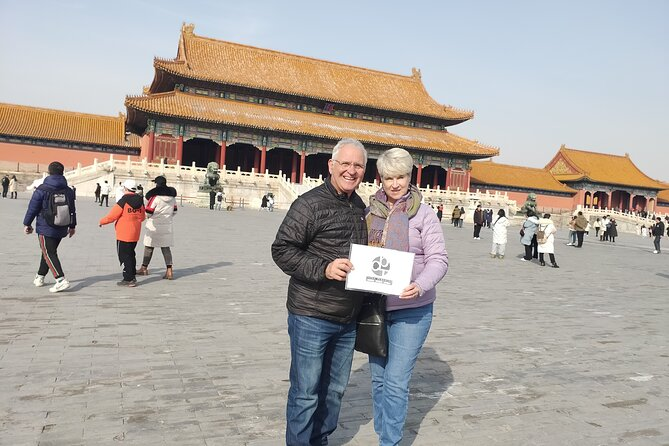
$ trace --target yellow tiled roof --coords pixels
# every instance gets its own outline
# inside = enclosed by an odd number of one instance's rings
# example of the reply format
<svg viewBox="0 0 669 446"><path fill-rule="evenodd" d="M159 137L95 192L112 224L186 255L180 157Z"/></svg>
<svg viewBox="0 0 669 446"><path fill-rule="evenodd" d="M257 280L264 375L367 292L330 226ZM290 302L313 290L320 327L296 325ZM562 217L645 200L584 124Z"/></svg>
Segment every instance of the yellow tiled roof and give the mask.
<svg viewBox="0 0 669 446"><path fill-rule="evenodd" d="M563 158L566 162L558 159L558 164L562 161L564 165L569 165L575 167L576 172L568 172L553 168L551 170L556 178L561 181L575 181L586 178L594 182L654 189L663 189L662 184L644 174L631 160L628 154L622 156L592 152L568 148L563 145L549 165L557 158Z"/></svg>
<svg viewBox="0 0 669 446"><path fill-rule="evenodd" d="M88 114L0 103L0 134L4 135L58 141L122 147L140 148L140 137L132 134L125 141L125 116L121 114L116 117Z"/></svg>
<svg viewBox="0 0 669 446"><path fill-rule="evenodd" d="M661 190L663 191L659 191L657 197L659 202L668 203L669 205L669 190Z"/></svg>
<svg viewBox="0 0 669 446"><path fill-rule="evenodd" d="M547 170L527 167L500 164L490 161L471 162L472 169L471 174L471 183L476 184L483 184L514 187L532 190L538 190L571 193L576 193L575 190L561 183Z"/></svg>
<svg viewBox="0 0 669 446"><path fill-rule="evenodd" d="M183 77L323 100L336 104L349 104L385 110L433 117L446 120L462 122L472 118L473 112L456 109L450 106L441 105L429 96L421 80L420 72L414 68L412 76L405 76L357 67L203 37L193 34L194 25L185 25L182 30L177 58L173 60L154 59L154 68Z"/></svg>
<svg viewBox="0 0 669 446"><path fill-rule="evenodd" d="M145 96L127 97L125 103L128 108L152 114L219 124L234 125L245 127L332 139L351 137L364 142L449 153L454 153L479 157L497 156L500 150L455 135L448 132L372 122L309 112L198 95L175 91Z"/></svg>

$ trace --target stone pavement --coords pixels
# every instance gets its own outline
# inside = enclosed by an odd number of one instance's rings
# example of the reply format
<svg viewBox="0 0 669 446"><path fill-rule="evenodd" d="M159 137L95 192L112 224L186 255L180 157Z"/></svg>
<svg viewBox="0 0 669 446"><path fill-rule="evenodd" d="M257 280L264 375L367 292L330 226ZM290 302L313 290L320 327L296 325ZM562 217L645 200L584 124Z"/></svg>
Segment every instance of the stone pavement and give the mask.
<svg viewBox="0 0 669 446"><path fill-rule="evenodd" d="M164 265L159 251L155 252L148 277L141 277L137 289L117 288L119 277L112 227L97 228L97 220L105 211L85 198L79 200L79 226L75 237L61 242L61 259L73 289L54 295L31 284L38 262L37 237L23 235L21 222L28 200L0 200L0 225L4 234L0 247L0 445L242 445L265 446L282 444L289 358L285 303L287 278L271 261L270 245L284 213L249 210L218 212L185 206L176 218L175 281L161 280ZM456 229L444 222L451 270L439 288L434 324L414 374L404 445L669 445L669 350L669 254L653 255L651 240L623 234L614 245L587 238L583 250L565 246L566 234L562 231L557 245L559 270L519 261L522 250L512 227L506 260L489 259L490 232L484 228L481 241L471 239L471 227ZM367 358L357 353L338 428L331 438L331 445L374 445Z"/></svg>

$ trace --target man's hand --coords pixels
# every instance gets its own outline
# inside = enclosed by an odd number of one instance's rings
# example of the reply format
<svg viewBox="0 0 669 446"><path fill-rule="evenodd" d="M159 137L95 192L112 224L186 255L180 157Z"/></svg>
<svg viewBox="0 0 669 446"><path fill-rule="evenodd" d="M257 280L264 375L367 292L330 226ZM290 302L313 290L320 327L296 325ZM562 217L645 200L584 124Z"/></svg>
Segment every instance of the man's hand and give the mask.
<svg viewBox="0 0 669 446"><path fill-rule="evenodd" d="M69 228L68 231L68 237L72 238L71 237L75 234L75 228Z"/></svg>
<svg viewBox="0 0 669 446"><path fill-rule="evenodd" d="M402 292L399 297L401 299L415 299L419 297L420 295L421 290L419 286L415 283L411 283L410 285L405 288Z"/></svg>
<svg viewBox="0 0 669 446"><path fill-rule="evenodd" d="M33 231L33 230L32 226L25 226L24 229L24 233L28 235L32 233Z"/></svg>
<svg viewBox="0 0 669 446"><path fill-rule="evenodd" d="M348 273L353 269L353 265L348 259L344 258L339 258L341 259L336 259L327 265L325 272L326 278L331 280L344 281Z"/></svg>

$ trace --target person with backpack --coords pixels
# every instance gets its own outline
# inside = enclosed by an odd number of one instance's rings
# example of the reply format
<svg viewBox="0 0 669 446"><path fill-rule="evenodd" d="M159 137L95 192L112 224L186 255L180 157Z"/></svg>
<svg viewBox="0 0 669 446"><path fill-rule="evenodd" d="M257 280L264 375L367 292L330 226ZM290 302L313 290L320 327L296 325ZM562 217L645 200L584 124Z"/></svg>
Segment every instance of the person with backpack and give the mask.
<svg viewBox="0 0 669 446"><path fill-rule="evenodd" d="M122 184L124 193L106 216L99 221L99 227L114 222L117 242L117 252L119 261L123 269L123 280L117 283L118 286L134 287L137 285L136 276L136 256L135 249L140 235L142 223L145 218L145 207L143 202L143 198L136 194L136 182L132 179L127 179Z"/></svg>
<svg viewBox="0 0 669 446"><path fill-rule="evenodd" d="M48 175L40 186L36 188L31 198L23 221L25 235L33 232L32 222L36 219L36 230L41 251L41 258L39 268L33 282L35 286L40 287L44 285L46 275L50 270L57 282L48 290L53 293L69 289L69 282L65 277L57 252L58 247L62 239L66 236L72 237L75 233L76 221L76 212L73 192L68 186L67 181L63 175L64 167L62 163L55 161L48 165Z"/></svg>

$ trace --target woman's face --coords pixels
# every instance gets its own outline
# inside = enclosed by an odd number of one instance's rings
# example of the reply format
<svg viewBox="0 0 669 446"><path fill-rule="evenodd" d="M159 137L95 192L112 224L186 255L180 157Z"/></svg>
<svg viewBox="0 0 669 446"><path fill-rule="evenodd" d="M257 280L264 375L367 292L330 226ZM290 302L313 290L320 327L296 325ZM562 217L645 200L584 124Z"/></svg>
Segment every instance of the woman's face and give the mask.
<svg viewBox="0 0 669 446"><path fill-rule="evenodd" d="M394 175L384 176L382 179L382 186L387 197L389 203L393 204L408 192L410 181L410 177L404 173L400 175Z"/></svg>

